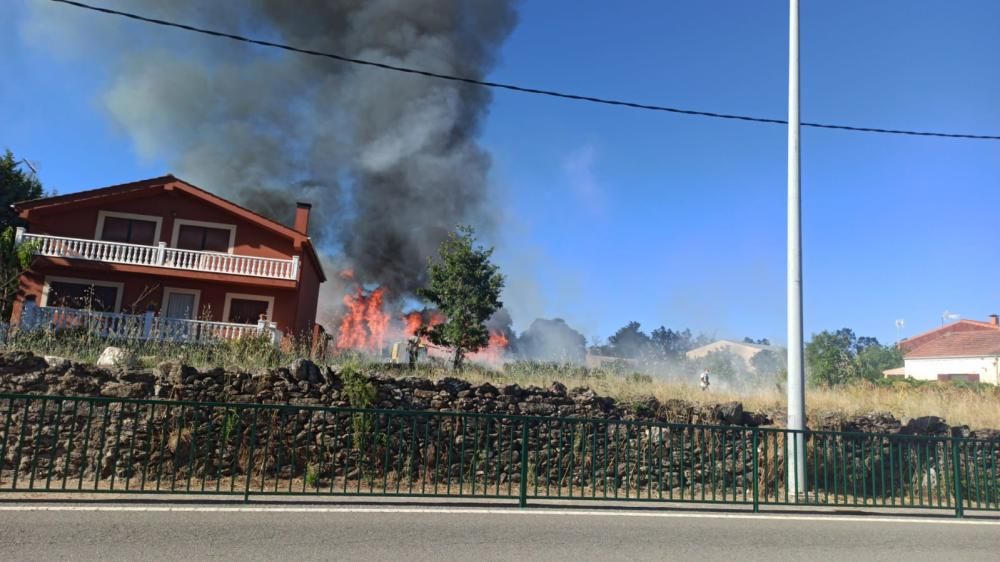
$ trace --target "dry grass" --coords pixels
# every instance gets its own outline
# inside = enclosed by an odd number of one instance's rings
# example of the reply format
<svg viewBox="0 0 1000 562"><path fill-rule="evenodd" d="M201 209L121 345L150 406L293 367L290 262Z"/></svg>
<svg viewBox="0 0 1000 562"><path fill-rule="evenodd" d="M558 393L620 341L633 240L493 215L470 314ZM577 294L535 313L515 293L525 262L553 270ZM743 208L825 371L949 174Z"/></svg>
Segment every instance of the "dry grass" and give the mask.
<svg viewBox="0 0 1000 562"><path fill-rule="evenodd" d="M942 417L951 425L967 425L972 428L1000 428L1000 388L989 385L961 386L939 383L878 385L862 381L854 385L832 388L808 388L806 395L807 412L814 415L832 413L848 416L878 412L889 412L904 422L911 418L930 415ZM523 386L532 385L547 387L557 380L568 387L587 386L599 394L626 401L650 394L662 402L671 399L680 399L696 403L712 403L740 400L748 410L783 411L786 403L785 394L776 388L741 392L713 387L706 393L693 384L600 372L580 377L559 369L541 368L529 374L521 373L514 374L473 367L462 372L460 377L474 384L489 382L494 385L514 382ZM423 367L415 374L433 379L457 375L448 369Z"/></svg>

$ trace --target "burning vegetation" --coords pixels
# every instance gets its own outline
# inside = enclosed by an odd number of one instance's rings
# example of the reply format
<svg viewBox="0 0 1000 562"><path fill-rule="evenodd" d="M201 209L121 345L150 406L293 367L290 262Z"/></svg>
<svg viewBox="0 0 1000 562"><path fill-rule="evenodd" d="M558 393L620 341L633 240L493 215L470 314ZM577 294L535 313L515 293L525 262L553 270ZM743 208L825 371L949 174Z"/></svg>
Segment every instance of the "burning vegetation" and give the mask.
<svg viewBox="0 0 1000 562"><path fill-rule="evenodd" d="M403 312L389 312L394 304L386 301L387 291L383 286L368 291L359 286L354 291L343 298L344 311L339 320L334 345L337 350L361 352L378 357L391 355L392 345L402 345L414 340L418 346L426 350L427 356L443 358L449 354L449 350L428 342L428 334L431 329L445 322L445 316L438 310L426 309ZM480 363L499 364L506 359L513 335L509 326L489 328L488 344L485 348L470 354L469 359Z"/></svg>
<svg viewBox="0 0 1000 562"><path fill-rule="evenodd" d="M391 295L385 287L366 288L355 281L353 272L347 269L340 275L340 279L355 286L343 299L344 307L335 341L337 350L356 350L380 357L384 356L387 342L391 347L390 357L396 362L400 359L400 346L405 345L408 362L412 367L423 349L425 354L442 356L451 353L454 368L460 368L466 358L494 364L503 361L510 344L509 315L496 313L503 307L499 297L504 284L504 277L490 260L492 249L477 247L472 228L460 227L440 246L439 261L428 266L428 285L416 292L418 297L433 306L422 310L403 312L409 299ZM499 327L495 321L501 319Z"/></svg>

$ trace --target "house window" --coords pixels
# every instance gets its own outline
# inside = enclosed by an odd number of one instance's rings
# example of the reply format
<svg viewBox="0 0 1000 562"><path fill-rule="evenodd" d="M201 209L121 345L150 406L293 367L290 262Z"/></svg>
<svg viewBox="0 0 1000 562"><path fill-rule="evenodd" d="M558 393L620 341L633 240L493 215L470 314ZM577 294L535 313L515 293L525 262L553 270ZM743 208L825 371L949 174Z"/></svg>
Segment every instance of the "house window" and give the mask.
<svg viewBox="0 0 1000 562"><path fill-rule="evenodd" d="M218 252L228 252L229 248L229 231L223 229L195 226L184 225L180 227L179 232L177 247L181 249Z"/></svg>
<svg viewBox="0 0 1000 562"><path fill-rule="evenodd" d="M146 245L155 245L158 241L161 221L160 217L115 212L101 211L98 215L97 239L106 241Z"/></svg>
<svg viewBox="0 0 1000 562"><path fill-rule="evenodd" d="M172 246L180 249L227 253L231 251L234 242L235 230L235 225L231 225L176 219L174 229Z"/></svg>
<svg viewBox="0 0 1000 562"><path fill-rule="evenodd" d="M243 324L257 324L262 314L269 320L271 317L274 301L273 297L266 297L260 296L228 293L226 297L224 312L224 320L227 322Z"/></svg>
<svg viewBox="0 0 1000 562"><path fill-rule="evenodd" d="M113 312L118 309L120 301L122 288L121 284L114 284L94 282L86 280L68 279L61 278L57 279L50 278L46 280L43 299L43 306L47 306L90 310L104 312Z"/></svg>
<svg viewBox="0 0 1000 562"><path fill-rule="evenodd" d="M186 319L190 320L197 319L198 315L198 306L200 298L200 290L190 289L183 289L171 287L164 288L163 305L161 314L168 318Z"/></svg>
<svg viewBox="0 0 1000 562"><path fill-rule="evenodd" d="M959 381L970 383L977 383L981 380L978 374L972 373L974 374L938 374L937 379L942 382Z"/></svg>

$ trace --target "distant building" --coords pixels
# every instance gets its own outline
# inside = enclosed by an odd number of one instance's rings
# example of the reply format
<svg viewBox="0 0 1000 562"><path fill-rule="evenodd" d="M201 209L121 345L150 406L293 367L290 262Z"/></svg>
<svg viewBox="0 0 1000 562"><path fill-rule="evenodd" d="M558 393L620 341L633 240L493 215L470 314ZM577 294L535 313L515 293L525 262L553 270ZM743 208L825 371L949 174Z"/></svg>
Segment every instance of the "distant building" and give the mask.
<svg viewBox="0 0 1000 562"><path fill-rule="evenodd" d="M727 352L742 358L748 366L752 365L751 361L753 357L764 351L780 352L782 348L780 346L759 344L732 340L719 340L691 350L686 353L687 359L700 359L714 352Z"/></svg>
<svg viewBox="0 0 1000 562"><path fill-rule="evenodd" d="M992 315L988 321L961 320L904 340L899 344L904 352L904 364L903 373L905 377L922 380L981 382L996 384L1000 381L1000 317ZM895 373L885 373L889 376L900 376Z"/></svg>

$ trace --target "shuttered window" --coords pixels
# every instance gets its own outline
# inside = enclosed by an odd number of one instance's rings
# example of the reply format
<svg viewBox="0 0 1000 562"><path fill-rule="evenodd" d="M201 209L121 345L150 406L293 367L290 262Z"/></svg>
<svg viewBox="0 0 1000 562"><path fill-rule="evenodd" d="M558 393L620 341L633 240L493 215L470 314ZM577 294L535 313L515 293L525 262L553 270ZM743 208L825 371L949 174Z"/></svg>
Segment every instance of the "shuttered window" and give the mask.
<svg viewBox="0 0 1000 562"><path fill-rule="evenodd" d="M223 252L224 253L229 251L230 230L226 229L187 225L181 225L178 232L177 247L183 249L201 251Z"/></svg>
<svg viewBox="0 0 1000 562"><path fill-rule="evenodd" d="M146 245L154 245L158 242L155 239L156 223L153 221L109 216L105 216L100 239L107 241Z"/></svg>

